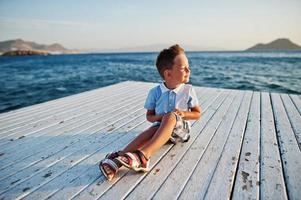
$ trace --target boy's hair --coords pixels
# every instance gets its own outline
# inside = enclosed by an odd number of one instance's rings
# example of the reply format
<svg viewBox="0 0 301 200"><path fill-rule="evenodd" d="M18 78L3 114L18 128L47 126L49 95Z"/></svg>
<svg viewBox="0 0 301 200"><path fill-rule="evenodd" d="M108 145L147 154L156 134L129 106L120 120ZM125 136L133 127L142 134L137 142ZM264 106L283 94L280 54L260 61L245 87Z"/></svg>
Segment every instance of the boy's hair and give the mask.
<svg viewBox="0 0 301 200"><path fill-rule="evenodd" d="M176 56L184 53L184 49L177 44L175 44L167 49L163 49L159 54L156 61L156 66L159 73L162 78L164 79L164 71L167 69L171 69L173 65L173 61Z"/></svg>

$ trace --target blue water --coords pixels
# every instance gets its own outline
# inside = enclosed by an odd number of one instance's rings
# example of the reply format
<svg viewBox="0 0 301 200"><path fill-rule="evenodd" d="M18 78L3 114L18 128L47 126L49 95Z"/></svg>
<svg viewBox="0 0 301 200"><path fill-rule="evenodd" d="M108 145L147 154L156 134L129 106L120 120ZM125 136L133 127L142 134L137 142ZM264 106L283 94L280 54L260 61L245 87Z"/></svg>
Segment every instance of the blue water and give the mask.
<svg viewBox="0 0 301 200"><path fill-rule="evenodd" d="M9 57L0 57L0 112L5 112L30 105L109 85L123 81L129 80L151 82L157 82L161 80L154 65L157 53L125 53L121 54L88 54L68 55ZM287 93L301 94L301 52L281 52L259 53L237 52L189 52L187 54L192 72L190 82L194 85L201 86L263 91Z"/></svg>

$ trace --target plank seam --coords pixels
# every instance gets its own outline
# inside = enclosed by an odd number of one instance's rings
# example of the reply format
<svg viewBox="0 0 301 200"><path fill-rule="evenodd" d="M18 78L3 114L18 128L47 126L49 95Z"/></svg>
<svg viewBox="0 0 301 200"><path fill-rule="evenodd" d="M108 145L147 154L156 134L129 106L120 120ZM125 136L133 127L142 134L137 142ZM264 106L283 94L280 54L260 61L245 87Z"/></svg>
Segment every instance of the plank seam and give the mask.
<svg viewBox="0 0 301 200"><path fill-rule="evenodd" d="M277 127L277 125L274 108L272 101L271 93L269 93L269 97L271 104L272 109L274 126L276 135L276 139L278 144L278 148L279 156L281 161L282 177L283 179L285 184L284 185L286 194L288 195L287 197L289 198L289 192L287 186L287 181L285 177L284 163L283 158L281 155L282 149L281 151L280 138L278 134L279 130Z"/></svg>
<svg viewBox="0 0 301 200"><path fill-rule="evenodd" d="M236 165L234 169L235 169L235 174L232 181L231 186L232 186L231 189L230 198L228 199L232 199L233 197L234 190L233 190L235 187L236 179L238 175L237 176L238 170L238 166L240 162L242 149L243 145L243 142L245 138L245 134L247 127L247 122L250 116L251 103L252 103L254 95L254 93L252 90L252 94L251 99L249 104L249 108L246 120L244 129L243 134L241 141L241 145L239 151L239 157L238 157Z"/></svg>
<svg viewBox="0 0 301 200"><path fill-rule="evenodd" d="M280 95L280 98L284 107L288 120L290 124L291 130L293 131L295 138L296 142L298 145L300 151L301 151L301 147L299 141L297 139L298 136L297 136L295 128L293 125L292 119L291 118L289 114L288 114L289 112L287 108L287 106L284 102L282 95ZM289 101L294 105L294 104L289 97Z"/></svg>

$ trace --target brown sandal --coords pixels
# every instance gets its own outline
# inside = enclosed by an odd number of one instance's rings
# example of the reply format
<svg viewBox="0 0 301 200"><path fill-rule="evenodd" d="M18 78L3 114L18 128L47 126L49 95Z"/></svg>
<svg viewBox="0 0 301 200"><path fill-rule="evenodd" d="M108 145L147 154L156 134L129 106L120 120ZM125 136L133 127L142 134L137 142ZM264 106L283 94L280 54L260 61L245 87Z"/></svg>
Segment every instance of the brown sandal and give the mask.
<svg viewBox="0 0 301 200"><path fill-rule="evenodd" d="M106 158L102 160L99 165L99 168L108 181L110 181L114 178L117 173L119 169L118 165L112 160L107 158ZM109 168L110 170L110 172L108 172L108 171L105 167Z"/></svg>
<svg viewBox="0 0 301 200"><path fill-rule="evenodd" d="M116 160L117 160L124 166L130 169L132 169L136 171L141 171L145 172L149 171L149 159L146 158L146 157L141 151L137 150L132 153L130 152L126 153L123 155L117 157Z"/></svg>
<svg viewBox="0 0 301 200"><path fill-rule="evenodd" d="M100 170L104 175L107 179L107 180L111 181L117 173L119 169L122 165L119 161L114 158L116 158L121 155L122 155L121 151L116 152L108 153L105 157L99 164L99 168ZM111 173L108 173L108 171L105 167L109 168ZM112 174L112 176L109 175Z"/></svg>

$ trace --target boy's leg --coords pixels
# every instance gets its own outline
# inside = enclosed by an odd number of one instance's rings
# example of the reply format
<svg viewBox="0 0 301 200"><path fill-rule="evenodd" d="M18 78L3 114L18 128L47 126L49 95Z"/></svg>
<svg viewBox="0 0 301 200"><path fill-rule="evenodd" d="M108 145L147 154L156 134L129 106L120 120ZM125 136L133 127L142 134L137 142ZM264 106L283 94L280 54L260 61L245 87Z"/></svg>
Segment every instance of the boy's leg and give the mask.
<svg viewBox="0 0 301 200"><path fill-rule="evenodd" d="M150 140L140 149L147 158L149 158L152 154L166 143L170 138L173 130L176 124L176 117L174 113L169 113L165 115L164 116L162 120L161 125L159 128Z"/></svg>
<svg viewBox="0 0 301 200"><path fill-rule="evenodd" d="M151 127L144 131L139 135L130 143L121 151L125 153L128 152L132 152L139 149L143 146L153 137L157 130L158 130L159 126L153 126L155 127Z"/></svg>
<svg viewBox="0 0 301 200"><path fill-rule="evenodd" d="M121 152L125 153L128 152L132 152L139 149L140 148L148 141L151 139L156 132L158 130L159 126L154 126L156 127L151 127L148 129L144 131L138 136L121 151ZM116 172L113 170L107 165L103 165L103 169L107 175L108 179L109 180L110 180L114 177Z"/></svg>

